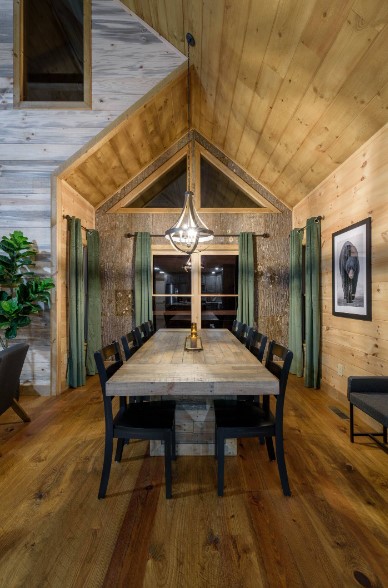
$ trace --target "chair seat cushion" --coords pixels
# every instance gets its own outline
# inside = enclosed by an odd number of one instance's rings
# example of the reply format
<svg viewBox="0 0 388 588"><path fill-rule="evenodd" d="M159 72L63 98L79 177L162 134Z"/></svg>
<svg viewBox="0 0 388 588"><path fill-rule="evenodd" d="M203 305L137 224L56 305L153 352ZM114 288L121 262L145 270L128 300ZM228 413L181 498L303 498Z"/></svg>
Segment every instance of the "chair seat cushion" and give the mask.
<svg viewBox="0 0 388 588"><path fill-rule="evenodd" d="M386 427L388 427L388 394L380 393L373 394L369 393L368 394L352 392L349 395L349 399L352 404Z"/></svg>
<svg viewBox="0 0 388 588"><path fill-rule="evenodd" d="M272 413L266 414L260 406L256 404L239 400L221 400L216 399L214 404L216 423L218 428L261 427L270 427L274 425L275 421L274 417Z"/></svg>
<svg viewBox="0 0 388 588"><path fill-rule="evenodd" d="M175 414L175 401L150 401L152 402L130 403L125 411L117 413L114 422L115 427L128 427L142 429L170 429L173 427Z"/></svg>

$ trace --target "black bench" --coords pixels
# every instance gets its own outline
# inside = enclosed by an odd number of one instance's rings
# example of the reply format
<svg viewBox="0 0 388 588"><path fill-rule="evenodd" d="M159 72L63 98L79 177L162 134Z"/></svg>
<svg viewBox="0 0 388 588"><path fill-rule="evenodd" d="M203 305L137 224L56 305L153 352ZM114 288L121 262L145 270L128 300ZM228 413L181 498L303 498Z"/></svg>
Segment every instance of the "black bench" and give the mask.
<svg viewBox="0 0 388 588"><path fill-rule="evenodd" d="M355 436L368 436L381 446L387 451L388 404L388 376L353 376L348 378L348 399L350 403L350 440L353 444ZM353 408L354 406L361 410L370 417L380 423L383 427L383 433L378 433L369 432L363 433L354 433L354 427ZM383 437L383 443L382 443L377 437Z"/></svg>

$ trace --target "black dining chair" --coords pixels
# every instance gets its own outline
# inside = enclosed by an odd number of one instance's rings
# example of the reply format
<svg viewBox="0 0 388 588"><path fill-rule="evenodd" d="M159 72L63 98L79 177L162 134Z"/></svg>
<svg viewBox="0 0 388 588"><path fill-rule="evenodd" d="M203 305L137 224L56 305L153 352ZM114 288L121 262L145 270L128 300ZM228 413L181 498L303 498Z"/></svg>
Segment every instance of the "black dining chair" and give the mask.
<svg viewBox="0 0 388 588"><path fill-rule="evenodd" d="M126 334L121 337L121 341L124 352L125 360L128 360L139 348L133 332L132 330L131 332Z"/></svg>
<svg viewBox="0 0 388 588"><path fill-rule="evenodd" d="M249 332L247 336L246 346L251 353L262 363L267 342L267 336L263 335L253 328L249 328ZM260 396L244 395L240 395L238 398L239 401L254 402L260 402ZM260 443L264 445L264 439L261 435L260 439Z"/></svg>
<svg viewBox="0 0 388 588"><path fill-rule="evenodd" d="M133 334L135 342L137 347L140 348L143 344L145 342L144 335L142 332L140 327L138 326L137 326L130 332Z"/></svg>
<svg viewBox="0 0 388 588"><path fill-rule="evenodd" d="M255 330L251 333L251 337L249 343L249 347L247 343L247 347L252 354L255 355L260 362L263 362L264 354L267 342L267 336Z"/></svg>
<svg viewBox="0 0 388 588"><path fill-rule="evenodd" d="M99 374L103 398L105 421L105 442L104 459L98 498L105 498L110 475L113 447L113 439L117 437L117 444L115 460L120 463L124 444L131 439L159 440L164 442L166 498L172 498L172 478L171 471L172 459L176 459L175 438L175 401L156 401L136 403L128 403L126 397L120 396L119 411L113 416L112 397L106 395L106 383L120 368L123 364L120 354L118 342L114 342L98 351L94 355L97 368Z"/></svg>
<svg viewBox="0 0 388 588"><path fill-rule="evenodd" d="M241 334L242 336L242 332L244 325L244 324L239 321L235 319L233 322L231 331L234 336L238 339L240 340Z"/></svg>
<svg viewBox="0 0 388 588"><path fill-rule="evenodd" d="M148 340L155 332L155 331L153 323L151 320L149 320L144 323L144 325Z"/></svg>
<svg viewBox="0 0 388 588"><path fill-rule="evenodd" d="M275 415L270 411L270 395L264 396L263 404L218 399L214 399L215 419L215 438L216 456L218 463L218 495L223 497L224 487L224 449L225 439L233 438L264 437L269 458L272 461L276 459L283 492L287 496L291 496L284 454L283 439L283 412L286 387L293 353L285 347L271 340L268 351L265 366L279 381L279 394L274 396L276 403ZM275 436L276 458L273 442Z"/></svg>
<svg viewBox="0 0 388 588"><path fill-rule="evenodd" d="M250 347L252 339L253 336L256 331L253 327L248 327L248 328L245 339L245 345L247 349L250 349Z"/></svg>
<svg viewBox="0 0 388 588"><path fill-rule="evenodd" d="M247 348L248 347L250 339L251 339L254 328L246 324L243 324L243 326L241 334L239 338L240 342L244 344Z"/></svg>
<svg viewBox="0 0 388 588"><path fill-rule="evenodd" d="M143 342L149 340L152 335L149 323L148 321L143 323L140 326L140 331L142 336Z"/></svg>

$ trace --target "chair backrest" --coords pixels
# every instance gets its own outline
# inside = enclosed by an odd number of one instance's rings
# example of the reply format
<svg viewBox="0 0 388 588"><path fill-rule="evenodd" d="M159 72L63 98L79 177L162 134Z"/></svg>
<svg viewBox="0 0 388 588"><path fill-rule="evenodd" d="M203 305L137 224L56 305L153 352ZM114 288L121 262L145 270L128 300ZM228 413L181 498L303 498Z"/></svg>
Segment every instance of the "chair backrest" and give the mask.
<svg viewBox="0 0 388 588"><path fill-rule="evenodd" d="M125 359L128 360L138 349L139 348L137 344L132 330L131 332L126 334L121 337L121 340L124 352Z"/></svg>
<svg viewBox="0 0 388 588"><path fill-rule="evenodd" d="M142 323L140 327L141 335L142 333L143 342L147 341L151 336L151 332L150 330L149 323L147 322L143 323Z"/></svg>
<svg viewBox="0 0 388 588"><path fill-rule="evenodd" d="M252 330L252 327L244 323L242 325L241 332L238 338L239 338L240 342L246 345L247 340L250 334L250 330Z"/></svg>
<svg viewBox="0 0 388 588"><path fill-rule="evenodd" d="M144 341L144 339L141 331L139 327L138 326L133 329L132 329L131 333L133 334L135 342L137 347L141 347L143 345Z"/></svg>
<svg viewBox="0 0 388 588"><path fill-rule="evenodd" d="M293 356L293 352L272 340L270 343L266 359L265 366L270 372L278 378L279 382L279 397L284 397L290 368Z"/></svg>
<svg viewBox="0 0 388 588"><path fill-rule="evenodd" d="M152 336L155 332L154 325L152 321L153 320L147 320L145 324L147 329L149 333L149 336Z"/></svg>
<svg viewBox="0 0 388 588"><path fill-rule="evenodd" d="M247 341L247 347L253 355L255 355L260 362L264 361L263 360L265 349L267 342L267 336L261 333L254 329L250 339L249 346Z"/></svg>
<svg viewBox="0 0 388 588"><path fill-rule="evenodd" d="M236 336L236 338L240 339L244 325L244 324L237 320L234 320L232 326L232 331L231 329L232 334Z"/></svg>
<svg viewBox="0 0 388 588"><path fill-rule="evenodd" d="M113 341L112 343L95 352L94 355L95 361L99 376L102 390L104 396L105 398L105 384L123 364L120 353L118 341Z"/></svg>
<svg viewBox="0 0 388 588"><path fill-rule="evenodd" d="M19 390L20 376L28 349L29 345L25 343L18 343L0 351L0 415L11 406L13 399L19 400Z"/></svg>
<svg viewBox="0 0 388 588"><path fill-rule="evenodd" d="M252 338L255 331L256 330L252 327L249 327L248 325L244 340L246 348L249 349L251 344Z"/></svg>

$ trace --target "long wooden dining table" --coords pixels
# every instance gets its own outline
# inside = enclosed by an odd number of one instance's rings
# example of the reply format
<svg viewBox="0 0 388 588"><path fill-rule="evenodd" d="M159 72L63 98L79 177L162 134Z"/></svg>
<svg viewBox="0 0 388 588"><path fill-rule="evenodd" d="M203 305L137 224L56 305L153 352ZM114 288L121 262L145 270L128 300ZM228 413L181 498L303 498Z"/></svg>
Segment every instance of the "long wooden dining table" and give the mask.
<svg viewBox="0 0 388 588"><path fill-rule="evenodd" d="M214 451L214 412L212 406L211 397L249 395L278 395L278 381L232 333L225 329L204 329L198 332L203 348L202 350L187 350L185 344L190 331L185 329L160 329L118 370L106 384L107 396L175 396L177 401L177 434L178 454L208 454ZM231 441L229 453L235 453L235 444Z"/></svg>

